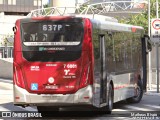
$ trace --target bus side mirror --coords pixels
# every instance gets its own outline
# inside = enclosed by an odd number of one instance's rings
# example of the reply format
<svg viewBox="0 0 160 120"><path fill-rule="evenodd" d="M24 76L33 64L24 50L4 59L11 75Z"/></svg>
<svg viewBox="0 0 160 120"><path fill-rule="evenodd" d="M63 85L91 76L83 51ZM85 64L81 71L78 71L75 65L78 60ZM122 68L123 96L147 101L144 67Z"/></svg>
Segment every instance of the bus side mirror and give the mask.
<svg viewBox="0 0 160 120"><path fill-rule="evenodd" d="M14 33L15 34L17 30L17 27L15 25L12 29Z"/></svg>
<svg viewBox="0 0 160 120"><path fill-rule="evenodd" d="M152 51L152 45L150 39L151 38L147 35L144 35L146 46L146 51L147 53Z"/></svg>

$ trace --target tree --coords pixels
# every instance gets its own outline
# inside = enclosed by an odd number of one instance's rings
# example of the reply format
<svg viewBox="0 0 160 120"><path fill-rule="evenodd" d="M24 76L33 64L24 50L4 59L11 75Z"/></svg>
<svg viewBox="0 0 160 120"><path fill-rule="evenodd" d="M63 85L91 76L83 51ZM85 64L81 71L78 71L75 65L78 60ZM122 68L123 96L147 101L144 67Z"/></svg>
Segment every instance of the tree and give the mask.
<svg viewBox="0 0 160 120"><path fill-rule="evenodd" d="M130 24L144 27L146 35L147 33L148 35L148 12L147 5L144 11L144 12L141 13L137 15L132 15L128 18L122 19L119 21L122 23ZM151 10L151 17L150 15L151 19L153 18L156 18L156 3L155 5L156 1L157 0L149 0L151 1L150 5L151 9L150 12ZM160 3L160 0L159 1Z"/></svg>
<svg viewBox="0 0 160 120"><path fill-rule="evenodd" d="M45 4L44 3L43 8L49 8L51 6L49 4Z"/></svg>
<svg viewBox="0 0 160 120"><path fill-rule="evenodd" d="M4 37L0 44L1 46L5 46L5 45L9 46L13 46L13 39L14 39L13 35L8 35L4 36Z"/></svg>

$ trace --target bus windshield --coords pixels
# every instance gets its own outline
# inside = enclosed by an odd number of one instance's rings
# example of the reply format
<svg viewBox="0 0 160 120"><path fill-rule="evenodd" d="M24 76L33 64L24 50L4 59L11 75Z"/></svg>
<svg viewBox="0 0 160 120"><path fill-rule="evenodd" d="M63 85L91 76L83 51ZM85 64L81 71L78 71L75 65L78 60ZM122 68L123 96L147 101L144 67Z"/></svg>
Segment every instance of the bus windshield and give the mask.
<svg viewBox="0 0 160 120"><path fill-rule="evenodd" d="M23 21L21 23L21 31L22 49L23 57L28 61L52 62L59 61L72 61L77 59L80 58L82 47L82 43L84 36L84 27L83 22L82 20L62 21L49 21L43 20L45 21L27 21L29 22Z"/></svg>

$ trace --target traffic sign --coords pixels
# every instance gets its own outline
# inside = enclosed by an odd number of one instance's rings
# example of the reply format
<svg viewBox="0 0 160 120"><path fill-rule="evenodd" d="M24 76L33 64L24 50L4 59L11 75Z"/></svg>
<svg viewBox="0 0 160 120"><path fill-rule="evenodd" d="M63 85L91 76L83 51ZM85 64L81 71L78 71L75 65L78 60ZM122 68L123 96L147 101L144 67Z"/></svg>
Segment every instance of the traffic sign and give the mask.
<svg viewBox="0 0 160 120"><path fill-rule="evenodd" d="M151 41L155 43L160 43L160 19L156 18L155 18L151 20Z"/></svg>

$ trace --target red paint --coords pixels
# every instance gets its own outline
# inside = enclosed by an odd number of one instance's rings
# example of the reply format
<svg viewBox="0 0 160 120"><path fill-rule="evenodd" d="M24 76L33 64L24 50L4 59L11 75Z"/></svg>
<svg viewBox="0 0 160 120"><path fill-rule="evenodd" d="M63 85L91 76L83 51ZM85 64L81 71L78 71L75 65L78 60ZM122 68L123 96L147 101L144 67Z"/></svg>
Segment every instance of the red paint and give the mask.
<svg viewBox="0 0 160 120"><path fill-rule="evenodd" d="M71 94L88 85L93 83L93 69L93 63L94 65L93 58L93 49L91 35L91 24L89 20L90 19L83 19L85 24L84 31L84 38L82 46L82 53L80 58L74 61L66 62L30 62L24 59L22 53L22 49L20 33L21 33L20 25L20 21L19 19L16 23L17 28L18 28L15 34L14 51L14 76L13 74L14 84L15 84L22 88L26 89L27 91L31 93L42 94ZM32 20L53 20L68 19L71 17L66 17L62 16L64 17L56 17L36 18L32 18ZM53 76L54 80L54 81L53 85L57 85L59 89L45 89L47 85L52 85L48 83L48 79ZM38 84L38 90L32 90L31 88L31 84L32 84L34 83ZM66 67L65 65L69 65L70 64L78 66L76 67L71 69ZM46 66L46 64L53 64L56 66Z"/></svg>
<svg viewBox="0 0 160 120"><path fill-rule="evenodd" d="M159 22L160 25L160 20L158 19L157 19L152 22L152 26L155 30L159 30L160 28L160 27L158 28L155 27L155 22Z"/></svg>
<svg viewBox="0 0 160 120"><path fill-rule="evenodd" d="M89 96L85 96L84 99L89 99L90 97Z"/></svg>
<svg viewBox="0 0 160 120"><path fill-rule="evenodd" d="M32 17L32 20L44 20L42 21L47 20L67 20L74 17L70 16L47 16L45 17Z"/></svg>
<svg viewBox="0 0 160 120"><path fill-rule="evenodd" d="M132 32L136 32L137 28L135 27L130 28L132 29Z"/></svg>
<svg viewBox="0 0 160 120"><path fill-rule="evenodd" d="M19 99L21 98L17 96L16 98L15 96L15 99Z"/></svg>
<svg viewBox="0 0 160 120"><path fill-rule="evenodd" d="M129 87L129 84L125 84L123 85L119 85L115 87L114 86L114 90L118 90L124 88Z"/></svg>

